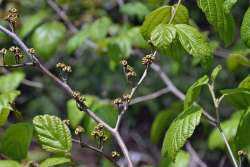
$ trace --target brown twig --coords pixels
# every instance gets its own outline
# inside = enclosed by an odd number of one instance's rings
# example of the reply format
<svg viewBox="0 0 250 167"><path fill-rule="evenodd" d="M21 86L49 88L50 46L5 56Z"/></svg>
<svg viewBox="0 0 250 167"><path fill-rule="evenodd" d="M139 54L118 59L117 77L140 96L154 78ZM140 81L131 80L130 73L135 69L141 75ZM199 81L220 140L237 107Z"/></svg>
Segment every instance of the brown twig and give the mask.
<svg viewBox="0 0 250 167"><path fill-rule="evenodd" d="M157 98L171 91L167 88L164 88L162 89L147 95L139 97L137 97L131 100L130 104L128 105L132 105L146 101L152 100Z"/></svg>
<svg viewBox="0 0 250 167"><path fill-rule="evenodd" d="M79 145L83 148L86 148L96 152L103 156L111 162L117 167L119 167L119 166L115 160L109 155L104 152L103 151L103 150L97 148L81 141L80 140L72 139L73 142L79 144L81 144Z"/></svg>
<svg viewBox="0 0 250 167"><path fill-rule="evenodd" d="M17 68L30 67L30 66L34 67L36 65L33 63L23 63L21 64L7 65L0 65L0 68L5 68L9 69L13 68Z"/></svg>

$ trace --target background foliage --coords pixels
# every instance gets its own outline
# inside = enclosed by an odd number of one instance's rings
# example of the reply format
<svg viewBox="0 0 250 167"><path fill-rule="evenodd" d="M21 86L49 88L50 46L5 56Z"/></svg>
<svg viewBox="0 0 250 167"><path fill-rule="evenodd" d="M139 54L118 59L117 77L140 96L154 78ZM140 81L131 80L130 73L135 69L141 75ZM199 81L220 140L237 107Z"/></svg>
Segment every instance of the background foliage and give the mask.
<svg viewBox="0 0 250 167"><path fill-rule="evenodd" d="M250 158L249 127L250 113L249 88L249 77L242 82L249 74L250 61L249 57L250 25L249 2L245 0L233 1L225 0L184 0L170 26L166 24L171 20L172 7L162 5L177 3L176 1L150 0L118 0L56 0L79 31L71 32L45 0L0 0L0 18L6 17L9 8L14 7L19 10L20 18L16 28L17 33L27 44L35 49L45 66L59 76L63 76L55 65L58 61L71 65L73 71L67 80L70 85L84 94L86 99L86 104L99 116L114 127L119 112L112 104L112 100L130 90L135 81L128 82L119 61L126 58L136 71L139 77L145 68L141 63L141 55L150 53L156 48L159 52L156 61L173 82L178 89L187 94L184 104L170 92L152 100L132 105L122 121L121 134L133 156L138 159L137 166L182 167L189 165L194 161L186 149L176 154L197 127L190 140L191 144L205 163L209 166L219 166L220 162L227 166L232 166L224 144L218 132L201 117L203 108L212 115L214 114L212 100L208 90L205 86L209 81L213 68L219 64L223 67L219 75L213 73L212 80L216 80L216 95L224 94L225 98L220 107L220 112L223 129L237 157L238 148L248 150L248 156L243 165L247 166ZM77 109L75 102L66 95L47 78L33 68L6 70L1 68L0 85L0 150L2 158L8 157L13 160L0 162L0 166L21 166L16 161L26 164L30 161L40 162L42 167L65 163L70 165L71 158L81 166L111 166L111 164L101 156L91 151L81 149L79 145L71 144L71 135L75 138L74 129L79 125L83 126L86 131L83 136L84 140L94 144L91 133L96 125L94 121ZM136 96L146 95L166 87L155 71L150 71L145 81L139 88ZM5 35L0 32L0 48L10 48L14 43ZM105 144L105 151L119 150L115 143L110 140ZM9 52L3 61L1 56L1 63L15 64L13 57ZM168 139L168 135L177 135L184 132L184 139L177 141ZM161 144L176 147L167 150L163 147L161 155ZM68 118L70 122L69 128L61 121ZM209 5L217 5L216 11L210 10ZM183 128L175 129L176 124L182 124ZM5 21L1 19L1 25L8 25ZM192 103L199 100L199 106ZM63 136L59 133L60 129L64 132ZM183 110L188 112L177 115ZM54 118L44 114L54 115ZM238 125L241 130L237 131ZM67 155L71 152L72 157ZM176 159L175 163L170 160ZM164 139L167 128L167 135ZM167 158L163 157L167 153ZM242 24L244 14L244 23Z"/></svg>

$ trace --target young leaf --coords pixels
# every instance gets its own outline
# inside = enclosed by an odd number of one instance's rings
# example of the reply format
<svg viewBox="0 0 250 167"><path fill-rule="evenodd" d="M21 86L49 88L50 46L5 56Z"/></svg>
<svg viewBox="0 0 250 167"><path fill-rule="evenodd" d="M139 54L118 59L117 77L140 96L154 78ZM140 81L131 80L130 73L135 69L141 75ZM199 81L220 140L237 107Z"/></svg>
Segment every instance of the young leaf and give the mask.
<svg viewBox="0 0 250 167"><path fill-rule="evenodd" d="M250 159L250 135L249 131L250 127L249 121L250 123L250 108L248 108L248 109L242 116L237 130L236 137L235 141L236 143L237 150L242 150L246 152L247 154L248 159Z"/></svg>
<svg viewBox="0 0 250 167"><path fill-rule="evenodd" d="M211 74L211 80L214 82L216 79L218 75L222 69L222 67L223 66L219 65L215 67Z"/></svg>
<svg viewBox="0 0 250 167"><path fill-rule="evenodd" d="M1 142L0 152L9 157L12 159L20 161L26 158L29 147L30 146L33 134L33 128L31 124L27 123L18 123L12 125L7 129L2 137Z"/></svg>
<svg viewBox="0 0 250 167"><path fill-rule="evenodd" d="M239 124L241 116L243 112L244 111L239 111L234 113L233 113L232 117L228 120L225 121L221 123L221 126L228 141L230 142L234 141L235 135L236 137L237 128ZM208 141L208 147L211 149L219 148L223 149L225 146L224 140L222 138L220 134L218 129L216 128L210 133Z"/></svg>
<svg viewBox="0 0 250 167"><path fill-rule="evenodd" d="M163 52L167 52L165 51L168 50L169 46L174 40L176 37L176 30L174 26L172 25L164 24L160 24L152 31L150 41L157 49Z"/></svg>
<svg viewBox="0 0 250 167"><path fill-rule="evenodd" d="M206 39L198 30L193 27L189 25L183 24L178 24L176 25L175 26L177 31L178 37L179 40L183 47L189 54L195 56L193 57L200 58L202 61L203 65L208 66L211 64L211 61L213 57L212 53L213 51Z"/></svg>
<svg viewBox="0 0 250 167"><path fill-rule="evenodd" d="M6 93L0 94L0 127L4 125L7 120L7 119L9 115L10 110L12 110L12 108L10 104L13 103L13 102L15 99L20 93L19 91L11 91Z"/></svg>
<svg viewBox="0 0 250 167"><path fill-rule="evenodd" d="M152 31L160 24L168 24L171 18L173 8L177 7L176 6L176 5L172 6L163 6L153 11L148 15L146 16L142 26L141 27L141 33L146 41L150 40L151 34ZM188 23L189 16L188 11L185 6L181 5L180 5L177 11L174 19L172 23L174 24L183 23Z"/></svg>
<svg viewBox="0 0 250 167"><path fill-rule="evenodd" d="M250 7L249 7L244 16L243 19L241 27L241 37L242 41L246 44L246 46L250 48Z"/></svg>
<svg viewBox="0 0 250 167"><path fill-rule="evenodd" d="M53 21L55 22L52 22L44 24L35 30L35 31L32 36L32 44L34 47L37 53L42 57L47 60L48 59L55 53L60 43L64 38L65 36L66 30L63 24L59 22Z"/></svg>
<svg viewBox="0 0 250 167"><path fill-rule="evenodd" d="M21 166L18 162L11 160L0 160L0 167L21 167Z"/></svg>
<svg viewBox="0 0 250 167"><path fill-rule="evenodd" d="M226 89L221 91L221 93L225 96L224 98L231 104L236 108L239 109L247 109L250 105L250 89L240 88L236 88L234 89Z"/></svg>
<svg viewBox="0 0 250 167"><path fill-rule="evenodd" d="M72 146L71 135L70 131L67 125L59 118L55 116L47 115L38 115L40 116L36 116L33 120L34 128L39 142L44 150L54 153L65 153L65 154L70 152Z"/></svg>
<svg viewBox="0 0 250 167"><path fill-rule="evenodd" d="M224 10L223 3L224 5L224 0L197 0L198 5L205 14L208 21L214 28L219 34L220 38L223 40L225 45L228 46L232 43L235 37L235 23L232 15L230 14L226 14Z"/></svg>
<svg viewBox="0 0 250 167"><path fill-rule="evenodd" d="M25 77L24 73L20 72L14 72L9 74L8 74L0 77L0 92L2 93L11 91L16 89L24 78Z"/></svg>
<svg viewBox="0 0 250 167"><path fill-rule="evenodd" d="M200 122L200 120L203 110L200 106L193 104L195 105L193 105L186 109L180 114L178 116L172 123L166 133L162 147L162 148L161 152L163 156L169 157L173 162L176 158L177 154L183 146L189 137L191 137L196 127Z"/></svg>
<svg viewBox="0 0 250 167"><path fill-rule="evenodd" d="M187 91L184 102L184 109L186 109L190 107L197 99L200 93L201 88L206 85L208 84L209 80L208 76L206 75L200 78L190 87L189 88Z"/></svg>
<svg viewBox="0 0 250 167"><path fill-rule="evenodd" d="M49 158L47 159L42 162L41 161L40 167L53 167L57 165L66 164L64 163L69 163L72 161L68 158L62 157L51 157L53 158Z"/></svg>
<svg viewBox="0 0 250 167"><path fill-rule="evenodd" d="M232 7L236 4L238 0L225 0L223 5L225 13L228 14L231 12Z"/></svg>
<svg viewBox="0 0 250 167"><path fill-rule="evenodd" d="M162 140L164 136L165 132L171 123L176 117L181 110L182 112L183 107L182 103L173 103L170 107L163 111L158 114L157 115L153 122L151 129L150 136L151 141L155 144L159 144Z"/></svg>

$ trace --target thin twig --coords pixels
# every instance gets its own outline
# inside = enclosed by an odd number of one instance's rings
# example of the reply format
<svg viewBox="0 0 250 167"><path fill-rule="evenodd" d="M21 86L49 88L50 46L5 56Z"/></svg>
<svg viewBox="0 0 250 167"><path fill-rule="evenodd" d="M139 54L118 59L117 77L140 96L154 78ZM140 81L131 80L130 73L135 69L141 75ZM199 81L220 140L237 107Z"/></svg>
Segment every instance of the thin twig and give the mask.
<svg viewBox="0 0 250 167"><path fill-rule="evenodd" d="M176 6L173 10L173 12L170 19L169 23L170 25L173 21L176 15L176 13L180 5L182 0L178 0L178 2Z"/></svg>
<svg viewBox="0 0 250 167"><path fill-rule="evenodd" d="M139 103L146 101L153 100L151 99L156 99L156 98L161 96L171 91L167 88L164 88L162 89L147 95L139 97L132 99L129 105L131 105Z"/></svg>
<svg viewBox="0 0 250 167"><path fill-rule="evenodd" d="M208 87L213 100L216 116L217 122L216 126L220 133L223 139L230 156L232 160L235 167L238 167L238 164L235 157L234 157L231 147L228 142L223 130L221 127L220 123L220 119L219 108L220 103L223 98L223 96L219 98L216 98L215 94L214 85L214 81L212 84L208 84Z"/></svg>
<svg viewBox="0 0 250 167"><path fill-rule="evenodd" d="M191 155L194 161L198 163L199 165L200 163L200 167L207 167L207 166L199 157L199 156L194 149L191 144L192 143L187 142L187 145L186 143L185 147L187 150Z"/></svg>
<svg viewBox="0 0 250 167"><path fill-rule="evenodd" d="M80 140L72 139L73 142L79 144L81 144L79 145L83 148L86 148L96 152L100 154L110 161L111 162L117 167L119 167L119 166L115 160L109 155L104 152L103 151L103 150L97 148L81 141Z"/></svg>
<svg viewBox="0 0 250 167"><path fill-rule="evenodd" d="M76 33L78 31L77 29L72 23L69 19L67 15L66 15L64 10L60 9L60 7L52 0L47 0L47 2L51 8L55 11L56 11L57 15L62 19L65 24L69 29L72 33Z"/></svg>
<svg viewBox="0 0 250 167"><path fill-rule="evenodd" d="M130 99L127 103L123 104L123 108L119 115L118 116L116 124L115 129L118 130L123 116L127 110L132 98L133 98L134 95L139 86L140 86L146 77L149 69L150 65L146 65L146 67L141 77L134 87L132 88L130 93L129 95L129 99ZM155 51L152 56L155 57L157 52Z"/></svg>
<svg viewBox="0 0 250 167"><path fill-rule="evenodd" d="M35 64L33 63L22 63L22 64L8 65L0 65L0 68L5 68L9 69L14 68L20 68L33 66L34 68Z"/></svg>

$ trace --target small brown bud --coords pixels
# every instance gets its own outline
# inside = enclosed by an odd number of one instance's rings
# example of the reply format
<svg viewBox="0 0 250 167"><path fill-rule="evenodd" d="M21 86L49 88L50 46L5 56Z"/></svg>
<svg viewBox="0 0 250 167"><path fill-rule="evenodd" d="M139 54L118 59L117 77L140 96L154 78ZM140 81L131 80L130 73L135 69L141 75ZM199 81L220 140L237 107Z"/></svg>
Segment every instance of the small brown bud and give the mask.
<svg viewBox="0 0 250 167"><path fill-rule="evenodd" d="M84 128L80 126L78 126L75 130L75 134L78 135L84 132Z"/></svg>
<svg viewBox="0 0 250 167"><path fill-rule="evenodd" d="M142 64L144 65L148 65L152 64L155 59L155 56L152 54L151 54L144 56L142 59Z"/></svg>
<svg viewBox="0 0 250 167"><path fill-rule="evenodd" d="M112 151L111 155L113 159L116 159L120 157L120 154L116 151Z"/></svg>
<svg viewBox="0 0 250 167"><path fill-rule="evenodd" d="M113 102L113 104L118 105L122 104L122 99L120 98L116 98Z"/></svg>
<svg viewBox="0 0 250 167"><path fill-rule="evenodd" d="M28 51L29 53L34 55L35 53L36 55L36 52L34 48L32 48L28 49Z"/></svg>
<svg viewBox="0 0 250 167"><path fill-rule="evenodd" d="M81 95L79 91L74 91L72 95L74 98L78 99Z"/></svg>
<svg viewBox="0 0 250 167"><path fill-rule="evenodd" d="M239 156L243 157L247 155L247 153L243 150L239 150L238 153Z"/></svg>
<svg viewBox="0 0 250 167"><path fill-rule="evenodd" d="M120 62L123 66L127 66L128 64L127 60L121 60Z"/></svg>
<svg viewBox="0 0 250 167"><path fill-rule="evenodd" d="M70 120L66 119L67 120L63 120L63 124L64 123L69 126L70 124Z"/></svg>
<svg viewBox="0 0 250 167"><path fill-rule="evenodd" d="M0 50L0 54L2 55L6 55L7 53L7 49L3 48Z"/></svg>

